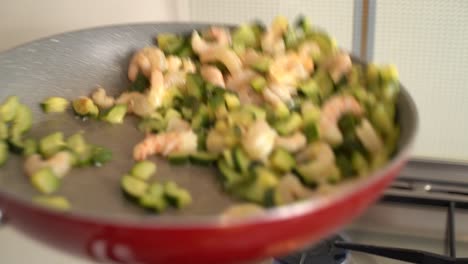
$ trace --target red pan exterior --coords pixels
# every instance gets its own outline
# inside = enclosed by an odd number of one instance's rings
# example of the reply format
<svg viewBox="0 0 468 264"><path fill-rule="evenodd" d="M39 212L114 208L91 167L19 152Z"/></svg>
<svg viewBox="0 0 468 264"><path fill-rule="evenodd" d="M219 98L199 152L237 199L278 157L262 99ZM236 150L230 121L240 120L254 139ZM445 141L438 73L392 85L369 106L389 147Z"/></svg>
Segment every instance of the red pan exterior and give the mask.
<svg viewBox="0 0 468 264"><path fill-rule="evenodd" d="M32 237L62 250L80 256L86 256L98 261L115 261L121 263L193 264L198 263L208 264L231 263L264 258L283 254L324 237L355 217L376 200L385 188L397 175L406 162L406 157L391 165L385 175L380 175L368 184L353 192L344 199L340 199L322 207L294 217L273 218L262 222L252 222L224 226L218 225L151 226L111 224L84 218L76 218L66 214L59 214L46 210L42 210L25 203L0 195L0 206L11 220L7 222Z"/></svg>

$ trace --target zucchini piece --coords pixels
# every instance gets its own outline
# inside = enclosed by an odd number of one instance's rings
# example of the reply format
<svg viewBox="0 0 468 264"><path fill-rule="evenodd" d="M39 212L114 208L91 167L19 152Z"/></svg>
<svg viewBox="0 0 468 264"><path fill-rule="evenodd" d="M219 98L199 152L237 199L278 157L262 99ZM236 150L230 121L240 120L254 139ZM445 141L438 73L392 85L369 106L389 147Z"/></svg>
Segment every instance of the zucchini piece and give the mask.
<svg viewBox="0 0 468 264"><path fill-rule="evenodd" d="M197 137L197 149L200 150L206 150L207 132L207 130L203 129L198 129L200 130L196 131Z"/></svg>
<svg viewBox="0 0 468 264"><path fill-rule="evenodd" d="M266 119L266 111L262 108L252 104L246 104L248 105L243 105L243 109L246 111L247 111L251 112L254 116L256 120L262 119Z"/></svg>
<svg viewBox="0 0 468 264"><path fill-rule="evenodd" d="M186 107L182 107L181 111L182 115L183 118L187 120L191 120L193 116L193 112L192 108Z"/></svg>
<svg viewBox="0 0 468 264"><path fill-rule="evenodd" d="M84 116L97 117L99 114L99 110L97 106L90 98L86 97L81 97L75 100L74 100L72 104L74 112L78 115L81 116L86 117Z"/></svg>
<svg viewBox="0 0 468 264"><path fill-rule="evenodd" d="M132 168L130 174L135 177L139 179L147 181L150 177L156 173L156 168L157 170L156 164L150 161L140 161L135 164Z"/></svg>
<svg viewBox="0 0 468 264"><path fill-rule="evenodd" d="M267 83L266 79L262 76L258 76L251 80L250 84L255 91L259 93L260 93L264 90L267 85Z"/></svg>
<svg viewBox="0 0 468 264"><path fill-rule="evenodd" d="M65 211L70 209L71 205L67 198L66 198L62 196L57 196L53 195L55 196L42 196L34 197L33 200L34 203L54 209Z"/></svg>
<svg viewBox="0 0 468 264"><path fill-rule="evenodd" d="M270 58L266 57L261 57L253 63L251 64L251 68L256 71L263 74L263 73L267 73L272 62Z"/></svg>
<svg viewBox="0 0 468 264"><path fill-rule="evenodd" d="M49 97L40 104L42 110L46 113L61 113L65 111L68 107L70 103L67 99L60 97Z"/></svg>
<svg viewBox="0 0 468 264"><path fill-rule="evenodd" d="M239 99L237 95L232 93L225 93L224 95L224 99L228 110L233 111L231 110L239 108L241 104Z"/></svg>
<svg viewBox="0 0 468 264"><path fill-rule="evenodd" d="M315 122L306 122L304 125L304 133L306 137L308 143L318 140L319 136L319 131L318 124Z"/></svg>
<svg viewBox="0 0 468 264"><path fill-rule="evenodd" d="M109 123L114 124L122 124L125 116L127 112L127 104L117 104L111 108L103 115L101 119Z"/></svg>
<svg viewBox="0 0 468 264"><path fill-rule="evenodd" d="M235 166L235 167L241 174L246 175L248 174L248 171L251 164L251 161L248 156L245 152L241 147L238 147L233 150L233 158Z"/></svg>
<svg viewBox="0 0 468 264"><path fill-rule="evenodd" d="M227 165L231 168L235 168L235 165L233 156L231 150L227 149L225 149L222 154L223 158Z"/></svg>
<svg viewBox="0 0 468 264"><path fill-rule="evenodd" d="M9 152L8 145L5 141L0 141L0 167L2 167L7 161L9 156Z"/></svg>
<svg viewBox="0 0 468 264"><path fill-rule="evenodd" d="M333 80L332 79L328 72L323 69L318 69L316 73L313 78L314 81L318 84L320 97L323 101L324 100L333 92L334 88Z"/></svg>
<svg viewBox="0 0 468 264"><path fill-rule="evenodd" d="M310 79L299 85L299 91L303 93L306 97L310 98L315 101L317 101L320 95L320 89L318 84L316 80L312 79Z"/></svg>
<svg viewBox="0 0 468 264"><path fill-rule="evenodd" d="M135 80L131 85L129 89L130 91L134 91L142 93L146 90L147 87L149 87L150 83L148 79L145 75L140 72L139 72Z"/></svg>
<svg viewBox="0 0 468 264"><path fill-rule="evenodd" d="M189 192L185 189L177 185L175 182L169 181L164 184L164 191L166 198L170 204L171 204L177 208L182 208L186 207L192 203L192 198Z"/></svg>
<svg viewBox="0 0 468 264"><path fill-rule="evenodd" d="M21 135L13 135L7 140L9 148L9 149L12 153L17 154L22 154L24 150L24 143Z"/></svg>
<svg viewBox="0 0 468 264"><path fill-rule="evenodd" d="M167 207L167 202L165 196L165 191L163 185L162 185L158 183L154 183L149 186L148 190L144 195L140 197L139 202L139 203L143 208L154 211L158 213L160 213L164 211Z"/></svg>
<svg viewBox="0 0 468 264"><path fill-rule="evenodd" d="M146 182L136 178L130 175L124 175L121 180L121 188L125 195L130 198L133 199L139 199L145 195L148 189L148 185Z"/></svg>
<svg viewBox="0 0 468 264"><path fill-rule="evenodd" d="M295 26L298 28L302 29L303 32L306 33L311 31L312 29L312 25L309 18L308 18L304 16L299 16L301 17L298 17L295 23Z"/></svg>
<svg viewBox="0 0 468 264"><path fill-rule="evenodd" d="M164 53L169 54L175 54L183 48L184 44L184 39L181 37L174 34L168 33L157 34L159 35L156 38L158 46Z"/></svg>
<svg viewBox="0 0 468 264"><path fill-rule="evenodd" d="M168 160L170 164L177 165L181 165L187 163L189 160L189 155L185 153L170 153L167 157Z"/></svg>
<svg viewBox="0 0 468 264"><path fill-rule="evenodd" d="M113 155L111 150L107 149L103 147L97 146L93 146L92 149L91 161L93 165L99 167L108 162L111 160Z"/></svg>
<svg viewBox="0 0 468 264"><path fill-rule="evenodd" d="M38 146L37 141L31 138L27 138L29 139L24 140L23 147L23 156L28 157L38 152Z"/></svg>
<svg viewBox="0 0 468 264"><path fill-rule="evenodd" d="M12 124L10 128L10 137L19 137L30 129L32 125L32 113L30 109L26 105L20 104L17 108L16 113L13 119L12 120Z"/></svg>
<svg viewBox="0 0 468 264"><path fill-rule="evenodd" d="M293 28L289 27L288 26L288 30L284 33L283 38L286 48L287 49L293 49L297 47L299 43L300 40L296 34L296 33Z"/></svg>
<svg viewBox="0 0 468 264"><path fill-rule="evenodd" d="M165 130L167 125L167 122L163 119L146 118L142 120L141 120L138 125L138 129L142 132L146 133L153 132L160 132Z"/></svg>
<svg viewBox="0 0 468 264"><path fill-rule="evenodd" d="M235 192L243 198L253 202L259 203L261 204L265 202L267 192L276 187L278 183L278 179L276 175L270 170L262 166L255 167L253 172L254 176L254 180L250 181L245 184L236 188Z"/></svg>
<svg viewBox="0 0 468 264"><path fill-rule="evenodd" d="M182 118L182 115L176 110L172 108L171 108L167 110L166 111L164 118L164 119L166 123L166 125L169 121L170 120L174 118Z"/></svg>
<svg viewBox="0 0 468 264"><path fill-rule="evenodd" d="M77 133L67 138L66 147L73 153L74 159L73 165L76 166L85 166L90 164L91 162L93 151L92 146L87 143L81 133Z"/></svg>
<svg viewBox="0 0 468 264"><path fill-rule="evenodd" d="M10 122L15 117L16 113L17 110L20 104L17 96L9 96L0 106L0 117L1 121L6 122Z"/></svg>
<svg viewBox="0 0 468 264"><path fill-rule="evenodd" d="M287 119L279 120L275 122L274 127L278 132L281 135L288 135L300 129L303 124L301 115L299 113L293 112Z"/></svg>
<svg viewBox="0 0 468 264"><path fill-rule="evenodd" d="M39 142L39 152L46 158L52 157L54 155L65 148L66 144L64 140L64 136L62 132L56 132L43 137Z"/></svg>
<svg viewBox="0 0 468 264"><path fill-rule="evenodd" d="M224 188L228 189L228 190L237 185L245 180L244 176L237 172L231 167L227 164L225 160L220 160L222 161L218 161L218 167L223 184Z"/></svg>
<svg viewBox="0 0 468 264"><path fill-rule="evenodd" d="M346 178L350 177L355 176L355 172L353 168L353 166L351 160L348 159L346 155L340 154L339 153L336 157L336 164L339 170L341 175Z"/></svg>
<svg viewBox="0 0 468 264"><path fill-rule="evenodd" d="M351 162L353 170L357 173L358 176L363 176L368 174L369 170L369 165L364 155L357 151L354 151L352 154L351 158Z"/></svg>
<svg viewBox="0 0 468 264"><path fill-rule="evenodd" d="M188 73L186 77L186 89L187 94L196 98L200 101L204 96L205 95L204 84L203 78L198 74L194 73Z"/></svg>
<svg viewBox="0 0 468 264"><path fill-rule="evenodd" d="M229 126L236 126L247 127L252 124L255 120L255 117L253 113L249 111L247 111L243 108L232 111L231 111L228 116L228 120Z"/></svg>
<svg viewBox="0 0 468 264"><path fill-rule="evenodd" d="M270 157L270 161L273 168L283 173L291 171L296 165L296 162L294 158L289 152L284 149L280 148L279 148L275 150L274 150Z"/></svg>
<svg viewBox="0 0 468 264"><path fill-rule="evenodd" d="M204 128L208 126L210 122L210 116L208 108L206 105L202 104L198 109L191 122L191 126L194 130L198 130L202 128Z"/></svg>
<svg viewBox="0 0 468 264"><path fill-rule="evenodd" d="M33 186L39 191L44 194L50 194L54 192L59 188L60 184L60 180L54 173L51 168L46 167L39 170L32 175L30 179Z"/></svg>
<svg viewBox="0 0 468 264"><path fill-rule="evenodd" d="M215 110L221 106L224 106L225 104L225 100L224 95L226 92L223 88L217 87L215 86L211 92L208 98L208 104L211 109Z"/></svg>
<svg viewBox="0 0 468 264"><path fill-rule="evenodd" d="M273 112L273 117L276 119L284 119L288 117L291 113L286 103L282 102L280 104L276 104L274 107Z"/></svg>
<svg viewBox="0 0 468 264"><path fill-rule="evenodd" d="M242 24L244 25L241 25L233 32L232 37L232 43L233 49L237 52L242 52L247 48L252 47L256 47L258 43L257 36L255 32L251 26L246 24Z"/></svg>
<svg viewBox="0 0 468 264"><path fill-rule="evenodd" d="M193 152L190 156L190 160L195 164L204 165L210 165L214 163L218 158L218 155L213 153L202 151L198 151L194 153Z"/></svg>
<svg viewBox="0 0 468 264"><path fill-rule="evenodd" d="M8 125L6 123L0 122L0 140L7 140L9 136Z"/></svg>

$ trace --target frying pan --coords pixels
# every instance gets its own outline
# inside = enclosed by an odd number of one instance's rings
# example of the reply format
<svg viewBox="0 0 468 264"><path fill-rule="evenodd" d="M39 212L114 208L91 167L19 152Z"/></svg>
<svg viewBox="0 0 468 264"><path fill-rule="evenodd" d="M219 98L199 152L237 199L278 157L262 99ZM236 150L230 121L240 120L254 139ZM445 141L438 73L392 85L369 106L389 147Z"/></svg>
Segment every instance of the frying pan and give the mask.
<svg viewBox="0 0 468 264"><path fill-rule="evenodd" d="M130 56L135 50L152 43L154 35L164 32L185 33L207 26L202 24L142 24L110 26L62 34L38 40L0 54L0 100L10 95L18 95L21 101L32 108L35 120L31 135L37 138L59 129L67 135L83 130L88 141L110 148L114 154L113 160L101 168L74 169L65 179L58 194L68 197L74 207L71 211L64 213L37 206L30 201L37 193L31 186L23 172L21 157L12 157L0 171L0 210L7 218L7 222L29 236L71 254L89 257L97 261L125 263L204 263L240 263L284 254L320 239L341 227L363 212L379 195L398 173L406 163L417 128L417 114L415 106L406 90L402 88L398 103L398 116L401 127L401 136L397 155L383 168L366 178L339 185L330 193L290 205L267 210L262 214L235 220L227 220L219 216L221 211L236 201L224 194L215 179L216 175L214 168L202 168L189 165L178 167L171 166L162 160L154 159L158 164L157 178L161 180L172 179L191 191L195 202L188 209L157 216L151 215L132 205L122 198L119 188L119 179L133 164L131 155L133 146L143 137L135 128L136 120L129 117L123 125L111 125L89 120L85 122L73 117L72 113L45 115L39 110L38 102L50 96L61 96L69 99L88 94L98 83L115 95L129 86L126 71Z"/></svg>

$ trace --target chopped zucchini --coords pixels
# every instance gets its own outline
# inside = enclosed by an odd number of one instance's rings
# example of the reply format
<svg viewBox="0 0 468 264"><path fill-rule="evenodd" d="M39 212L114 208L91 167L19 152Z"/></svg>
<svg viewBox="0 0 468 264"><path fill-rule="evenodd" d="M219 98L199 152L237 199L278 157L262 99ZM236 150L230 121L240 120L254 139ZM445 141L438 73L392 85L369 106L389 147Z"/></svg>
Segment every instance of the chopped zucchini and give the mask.
<svg viewBox="0 0 468 264"><path fill-rule="evenodd" d="M168 33L164 33L162 34L158 34L157 38L156 38L159 48L167 54L175 54L183 48L184 44L184 39L181 37L174 34Z"/></svg>
<svg viewBox="0 0 468 264"><path fill-rule="evenodd" d="M37 153L38 149L37 143L34 139L30 138L26 139L25 139L23 143L23 156L28 157L32 155Z"/></svg>
<svg viewBox="0 0 468 264"><path fill-rule="evenodd" d="M139 199L144 196L148 189L148 185L146 182L132 176L128 175L124 175L121 180L121 187L125 195L130 198L135 199Z"/></svg>
<svg viewBox="0 0 468 264"><path fill-rule="evenodd" d="M228 149L225 149L222 154L223 158L227 165L231 168L235 168L235 165L233 156L232 152Z"/></svg>
<svg viewBox="0 0 468 264"><path fill-rule="evenodd" d="M44 137L39 141L39 152L46 158L52 157L54 155L65 148L66 146L63 133L59 132L55 132Z"/></svg>
<svg viewBox="0 0 468 264"><path fill-rule="evenodd" d="M97 106L90 98L86 97L81 97L73 101L72 105L74 110L76 114L80 116L84 116L97 117L99 113L99 110Z"/></svg>
<svg viewBox="0 0 468 264"><path fill-rule="evenodd" d="M232 110L237 108L241 106L240 101L237 95L232 93L225 93L224 96L224 98L227 108L232 111Z"/></svg>
<svg viewBox="0 0 468 264"><path fill-rule="evenodd" d="M282 120L278 120L274 125L275 129L277 130L280 135L288 135L300 129L303 124L300 114L294 112L287 118Z"/></svg>
<svg viewBox="0 0 468 264"><path fill-rule="evenodd" d="M250 84L255 91L260 93L264 90L267 85L267 83L266 79L262 76L258 76L251 80Z"/></svg>
<svg viewBox="0 0 468 264"><path fill-rule="evenodd" d="M246 24L243 24L238 27L232 34L232 41L233 49L237 52L243 52L246 48L253 47L257 46L258 42L256 33L255 32L251 26Z"/></svg>
<svg viewBox="0 0 468 264"><path fill-rule="evenodd" d="M283 38L286 48L287 49L292 49L296 48L299 43L300 40L297 35L293 28L289 27L288 26L288 30L284 33Z"/></svg>
<svg viewBox="0 0 468 264"><path fill-rule="evenodd" d="M8 159L9 155L9 153L8 144L4 141L0 141L0 167L4 165Z"/></svg>
<svg viewBox="0 0 468 264"><path fill-rule="evenodd" d="M251 64L251 68L256 71L260 73L267 73L272 62L270 58L266 57L261 57L253 63Z"/></svg>
<svg viewBox="0 0 468 264"><path fill-rule="evenodd" d="M243 109L252 113L254 116L256 120L263 119L267 118L266 117L266 111L263 109L255 105L251 104L246 104L248 105L243 105Z"/></svg>
<svg viewBox="0 0 468 264"><path fill-rule="evenodd" d="M42 110L46 113L61 113L65 111L68 107L70 103L67 99L60 97L50 97L42 102L40 105Z"/></svg>
<svg viewBox="0 0 468 264"><path fill-rule="evenodd" d="M217 164L223 184L223 185L226 189L230 189L243 181L244 181L245 177L239 173L235 171L233 167L231 167L227 164L225 160L219 160Z"/></svg>
<svg viewBox="0 0 468 264"><path fill-rule="evenodd" d="M299 91L309 98L314 99L312 100L317 100L319 95L320 95L320 89L318 84L316 80L312 79L310 79L303 83L299 86Z"/></svg>
<svg viewBox="0 0 468 264"><path fill-rule="evenodd" d="M102 120L103 120L109 123L115 124L119 124L123 123L124 118L127 112L127 104L117 104L110 108L109 111L102 116Z"/></svg>
<svg viewBox="0 0 468 264"><path fill-rule="evenodd" d="M165 196L165 191L163 185L162 185L158 183L154 183L149 186L149 187L147 191L144 195L140 197L139 202L140 205L144 208L154 211L158 213L162 212L165 210L167 206L167 202Z"/></svg>
<svg viewBox="0 0 468 264"><path fill-rule="evenodd" d="M0 140L4 140L8 139L9 135L8 126L6 123L0 122Z"/></svg>
<svg viewBox="0 0 468 264"><path fill-rule="evenodd" d="M362 176L367 175L367 174L369 171L369 165L367 161L364 156L360 152L356 151L355 150L352 154L351 158L351 162L353 170L357 173L358 176Z"/></svg>
<svg viewBox="0 0 468 264"><path fill-rule="evenodd" d="M169 181L164 184L164 189L165 195L170 204L171 204L177 208L182 208L186 207L192 203L192 198L189 192L185 189L177 185L175 182Z"/></svg>
<svg viewBox="0 0 468 264"><path fill-rule="evenodd" d="M355 172L353 168L353 166L351 160L348 159L346 155L340 154L339 153L336 157L336 165L337 165L341 175L346 178L346 177L350 177L355 176Z"/></svg>
<svg viewBox="0 0 468 264"><path fill-rule="evenodd" d="M198 151L194 153L193 152L190 156L190 159L193 163L201 165L210 165L214 163L217 160L218 156L218 155L213 153L202 151Z"/></svg>
<svg viewBox="0 0 468 264"><path fill-rule="evenodd" d="M235 189L235 193L246 200L262 204L265 202L266 195L269 190L275 187L278 183L278 179L276 175L270 170L262 166L255 167L253 172L254 176L254 181L249 181Z"/></svg>
<svg viewBox="0 0 468 264"><path fill-rule="evenodd" d="M235 166L235 167L241 174L246 175L248 174L249 166L250 168L251 161L248 156L245 152L241 147L238 147L233 150L233 158Z"/></svg>
<svg viewBox="0 0 468 264"><path fill-rule="evenodd" d="M130 91L134 91L138 92L143 93L150 84L149 80L148 79L145 75L140 72L139 72L136 79L135 80L131 85L129 89Z"/></svg>
<svg viewBox="0 0 468 264"><path fill-rule="evenodd" d="M24 143L23 139L21 135L15 134L16 135L11 135L9 139L7 140L9 148L9 150L13 153L18 154L22 154L24 150Z"/></svg>
<svg viewBox="0 0 468 264"><path fill-rule="evenodd" d="M50 194L54 192L58 189L60 185L60 181L58 177L56 176L51 168L46 167L39 170L32 175L30 179L33 186L39 191L44 194Z"/></svg>
<svg viewBox="0 0 468 264"><path fill-rule="evenodd" d="M155 164L153 162L149 161L140 161L135 164L132 168L130 174L135 177L145 181L149 179L153 174L155 174L157 168Z"/></svg>
<svg viewBox="0 0 468 264"><path fill-rule="evenodd" d="M174 118L182 118L181 114L176 110L172 108L171 108L167 110L166 111L164 118L164 119L166 123L166 125L169 121L170 120Z"/></svg>
<svg viewBox="0 0 468 264"><path fill-rule="evenodd" d="M291 171L295 166L296 162L294 158L289 152L284 149L280 148L279 148L275 150L274 150L270 157L270 161L273 168L283 173Z"/></svg>
<svg viewBox="0 0 468 264"><path fill-rule="evenodd" d="M20 104L17 108L16 113L13 119L12 120L12 124L10 128L10 137L18 137L29 130L31 128L32 124L32 113L30 109L26 105Z"/></svg>
<svg viewBox="0 0 468 264"><path fill-rule="evenodd" d="M175 165L179 165L187 163L189 160L189 155L185 153L170 153L167 157L168 161L172 164Z"/></svg>
<svg viewBox="0 0 468 264"><path fill-rule="evenodd" d="M112 159L112 151L108 149L101 147L97 146L93 146L92 149L91 161L94 166L98 166L98 167L108 162Z"/></svg>
<svg viewBox="0 0 468 264"><path fill-rule="evenodd" d="M255 120L255 117L253 113L249 111L246 111L245 108L243 108L233 111L231 111L228 116L228 122L230 126L238 126L247 127L252 124Z"/></svg>
<svg viewBox="0 0 468 264"><path fill-rule="evenodd" d="M206 105L202 104L198 109L198 110L195 114L191 122L191 125L194 130L197 130L208 126L210 122L210 116L208 108L207 109Z"/></svg>
<svg viewBox="0 0 468 264"><path fill-rule="evenodd" d="M319 132L318 125L316 122L306 122L304 125L304 133L306 137L308 143L318 140L319 136Z"/></svg>
<svg viewBox="0 0 468 264"><path fill-rule="evenodd" d="M70 209L71 205L67 198L66 198L62 196L57 196L53 195L55 196L41 196L35 197L33 198L33 202L39 204L43 206L49 207L53 209L61 210L65 211Z"/></svg>
<svg viewBox="0 0 468 264"><path fill-rule="evenodd" d="M227 92L222 88L218 87L214 87L210 94L211 95L207 98L209 107L214 110L218 109L221 106L225 106L225 101L224 94Z"/></svg>
<svg viewBox="0 0 468 264"><path fill-rule="evenodd" d="M187 94L196 98L200 100L203 98L205 93L204 88L204 82L202 77L198 74L194 73L191 73L186 75L186 90Z"/></svg>
<svg viewBox="0 0 468 264"><path fill-rule="evenodd" d="M333 92L334 86L333 81L331 77L328 72L323 69L318 69L316 73L313 78L314 81L318 84L320 97L323 101L324 100Z"/></svg>
<svg viewBox="0 0 468 264"><path fill-rule="evenodd" d="M312 27L310 20L310 19L304 16L299 16L295 23L295 26L301 29L306 35L306 33L311 31Z"/></svg>
<svg viewBox="0 0 468 264"><path fill-rule="evenodd" d="M280 103L275 105L272 112L274 120L275 119L284 119L288 117L291 113L291 112L286 104L287 103L281 102Z"/></svg>
<svg viewBox="0 0 468 264"><path fill-rule="evenodd" d="M142 132L146 133L153 132L159 132L164 131L167 125L167 124L166 120L162 119L146 118L142 120L141 120L138 125L138 129Z"/></svg>
<svg viewBox="0 0 468 264"><path fill-rule="evenodd" d="M10 122L15 117L16 113L17 110L20 104L17 96L9 96L0 106L0 117L1 121L6 122Z"/></svg>
<svg viewBox="0 0 468 264"><path fill-rule="evenodd" d="M92 157L93 151L93 147L86 142L81 133L76 133L68 138L66 142L66 146L72 153L74 157L74 160L73 165L78 166L85 166L90 164Z"/></svg>

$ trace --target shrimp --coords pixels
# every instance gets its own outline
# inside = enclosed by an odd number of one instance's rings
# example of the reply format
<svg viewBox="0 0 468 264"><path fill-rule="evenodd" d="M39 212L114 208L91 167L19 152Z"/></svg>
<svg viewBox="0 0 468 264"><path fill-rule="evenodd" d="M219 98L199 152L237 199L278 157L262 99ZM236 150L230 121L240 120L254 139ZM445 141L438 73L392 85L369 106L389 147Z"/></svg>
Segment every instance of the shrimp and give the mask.
<svg viewBox="0 0 468 264"><path fill-rule="evenodd" d="M225 88L225 84L223 76L220 70L217 68L213 66L207 65L205 65L201 67L200 72L203 78L206 81L213 84L223 88Z"/></svg>
<svg viewBox="0 0 468 264"><path fill-rule="evenodd" d="M352 67L352 62L350 57L347 53L343 52L342 52L338 54L337 54L333 57L327 62L325 67L327 68L333 81L336 83L345 75L351 71Z"/></svg>
<svg viewBox="0 0 468 264"><path fill-rule="evenodd" d="M154 111L154 107L152 106L148 100L147 96L138 92L123 92L115 102L117 104L126 104L127 106L127 112L130 113L134 113L134 114L142 117L147 116L150 114Z"/></svg>
<svg viewBox="0 0 468 264"><path fill-rule="evenodd" d="M264 208L256 204L248 203L241 203L243 204L238 204L231 206L222 212L221 217L224 221L228 221L252 216L259 215L265 212Z"/></svg>
<svg viewBox="0 0 468 264"><path fill-rule="evenodd" d="M273 81L277 83L289 85L296 86L300 80L306 79L314 69L313 61L310 57L306 57L302 58L298 54L293 52L290 52L287 54L276 57L269 69L269 76Z"/></svg>
<svg viewBox="0 0 468 264"><path fill-rule="evenodd" d="M284 103L279 96L272 92L270 88L267 88L263 90L262 94L266 102L267 102L276 107L281 105Z"/></svg>
<svg viewBox="0 0 468 264"><path fill-rule="evenodd" d="M95 104L99 106L101 108L105 108L103 109L109 108L113 106L115 101L113 97L106 95L106 90L99 86L92 94L91 97Z"/></svg>
<svg viewBox="0 0 468 264"><path fill-rule="evenodd" d="M250 85L245 85L240 87L237 91L241 104L252 104L257 105L262 104L263 100L262 96L250 87Z"/></svg>
<svg viewBox="0 0 468 264"><path fill-rule="evenodd" d="M180 87L185 85L186 81L186 73L181 71L177 71L175 72L167 72L164 76L164 87L168 88L173 87Z"/></svg>
<svg viewBox="0 0 468 264"><path fill-rule="evenodd" d="M359 116L363 114L364 110L355 98L349 95L338 95L333 97L332 97L325 102L322 108L319 123L319 129L321 137L327 142L331 144L336 145L342 143L343 137L338 127L337 123L339 119L344 113L349 112Z"/></svg>
<svg viewBox="0 0 468 264"><path fill-rule="evenodd" d="M34 173L43 168L50 168L58 178L62 178L70 171L72 163L72 157L70 153L66 151L62 151L57 153L53 156L47 160L43 160L40 155L36 154L29 156L25 162L24 167L25 171L28 176L32 176Z"/></svg>
<svg viewBox="0 0 468 264"><path fill-rule="evenodd" d="M278 184L277 188L279 203L282 204L288 204L297 200L306 198L312 195L312 191L303 186L303 185L297 177L292 174L288 173L282 177Z"/></svg>
<svg viewBox="0 0 468 264"><path fill-rule="evenodd" d="M299 46L298 51L299 56L303 58L306 57L314 57L320 55L320 48L318 44L316 42L312 41L306 41Z"/></svg>
<svg viewBox="0 0 468 264"><path fill-rule="evenodd" d="M278 96L283 102L287 102L291 100L292 99L291 95L296 93L296 89L294 86L282 84L274 83L269 86L270 90Z"/></svg>
<svg viewBox="0 0 468 264"><path fill-rule="evenodd" d="M226 28L212 26L207 32L208 37L215 40L216 43L223 46L227 46L230 45L231 41L231 36L229 32Z"/></svg>
<svg viewBox="0 0 468 264"><path fill-rule="evenodd" d="M241 143L248 155L254 160L266 160L273 149L277 135L275 130L270 127L268 123L264 120L256 120L252 125L247 128L247 130L243 136Z"/></svg>
<svg viewBox="0 0 468 264"><path fill-rule="evenodd" d="M162 105L162 100L164 96L165 92L164 79L163 75L161 71L156 69L151 74L151 78L150 82L151 84L150 88L147 93L148 100L153 107L157 108Z"/></svg>
<svg viewBox="0 0 468 264"><path fill-rule="evenodd" d="M244 70L238 74L227 77L226 83L226 87L231 90L233 91L237 91L241 90L242 87L249 86L252 79L259 75L254 71L249 69L245 69L247 70Z"/></svg>
<svg viewBox="0 0 468 264"><path fill-rule="evenodd" d="M151 74L155 69L159 69L161 71L165 71L167 68L167 63L166 58L163 52L159 48L155 47L146 47L135 53L129 65L128 72L128 77L130 81L135 81L140 70L145 76L149 78Z"/></svg>
<svg viewBox="0 0 468 264"><path fill-rule="evenodd" d="M261 57L261 55L255 50L251 48L248 48L244 53L240 55L240 58L242 62L245 66L250 66L260 59Z"/></svg>
<svg viewBox="0 0 468 264"><path fill-rule="evenodd" d="M171 132L175 131L180 132L185 131L189 131L191 128L190 124L186 121L181 118L173 118L169 120L167 126L166 131Z"/></svg>
<svg viewBox="0 0 468 264"><path fill-rule="evenodd" d="M335 156L333 151L329 144L322 142L315 142L307 147L302 151L296 155L296 159L299 164L297 169L302 176L306 182L317 182L321 184L326 183L326 179L333 172L335 165Z"/></svg>
<svg viewBox="0 0 468 264"><path fill-rule="evenodd" d="M356 127L356 134L359 139L363 145L369 152L370 153L375 155L382 151L384 146L382 140L371 124L368 120L364 118L358 127Z"/></svg>
<svg viewBox="0 0 468 264"><path fill-rule="evenodd" d="M175 56L168 56L167 59L167 71L170 72L178 72L182 65L182 61L179 57Z"/></svg>
<svg viewBox="0 0 468 264"><path fill-rule="evenodd" d="M276 137L275 141L275 145L276 147L280 147L285 149L289 152L295 153L299 151L305 147L307 143L307 140L303 133L299 132L297 132L293 134L293 135L280 137Z"/></svg>
<svg viewBox="0 0 468 264"><path fill-rule="evenodd" d="M268 53L276 55L279 54L283 54L286 48L282 36L286 31L288 27L288 22L286 18L281 16L277 16L274 20L269 30L262 36L261 40L261 44L262 50Z"/></svg>
<svg viewBox="0 0 468 264"><path fill-rule="evenodd" d="M142 160L146 159L149 155L160 154L166 156L172 153L185 153L187 154L195 152L197 148L197 135L191 130L187 131L177 131L161 133L156 135L149 135L141 142L135 146L133 152L133 156L135 160Z"/></svg>
<svg viewBox="0 0 468 264"><path fill-rule="evenodd" d="M185 73L195 73L196 71L196 67L192 60L189 58L182 58L182 68Z"/></svg>

